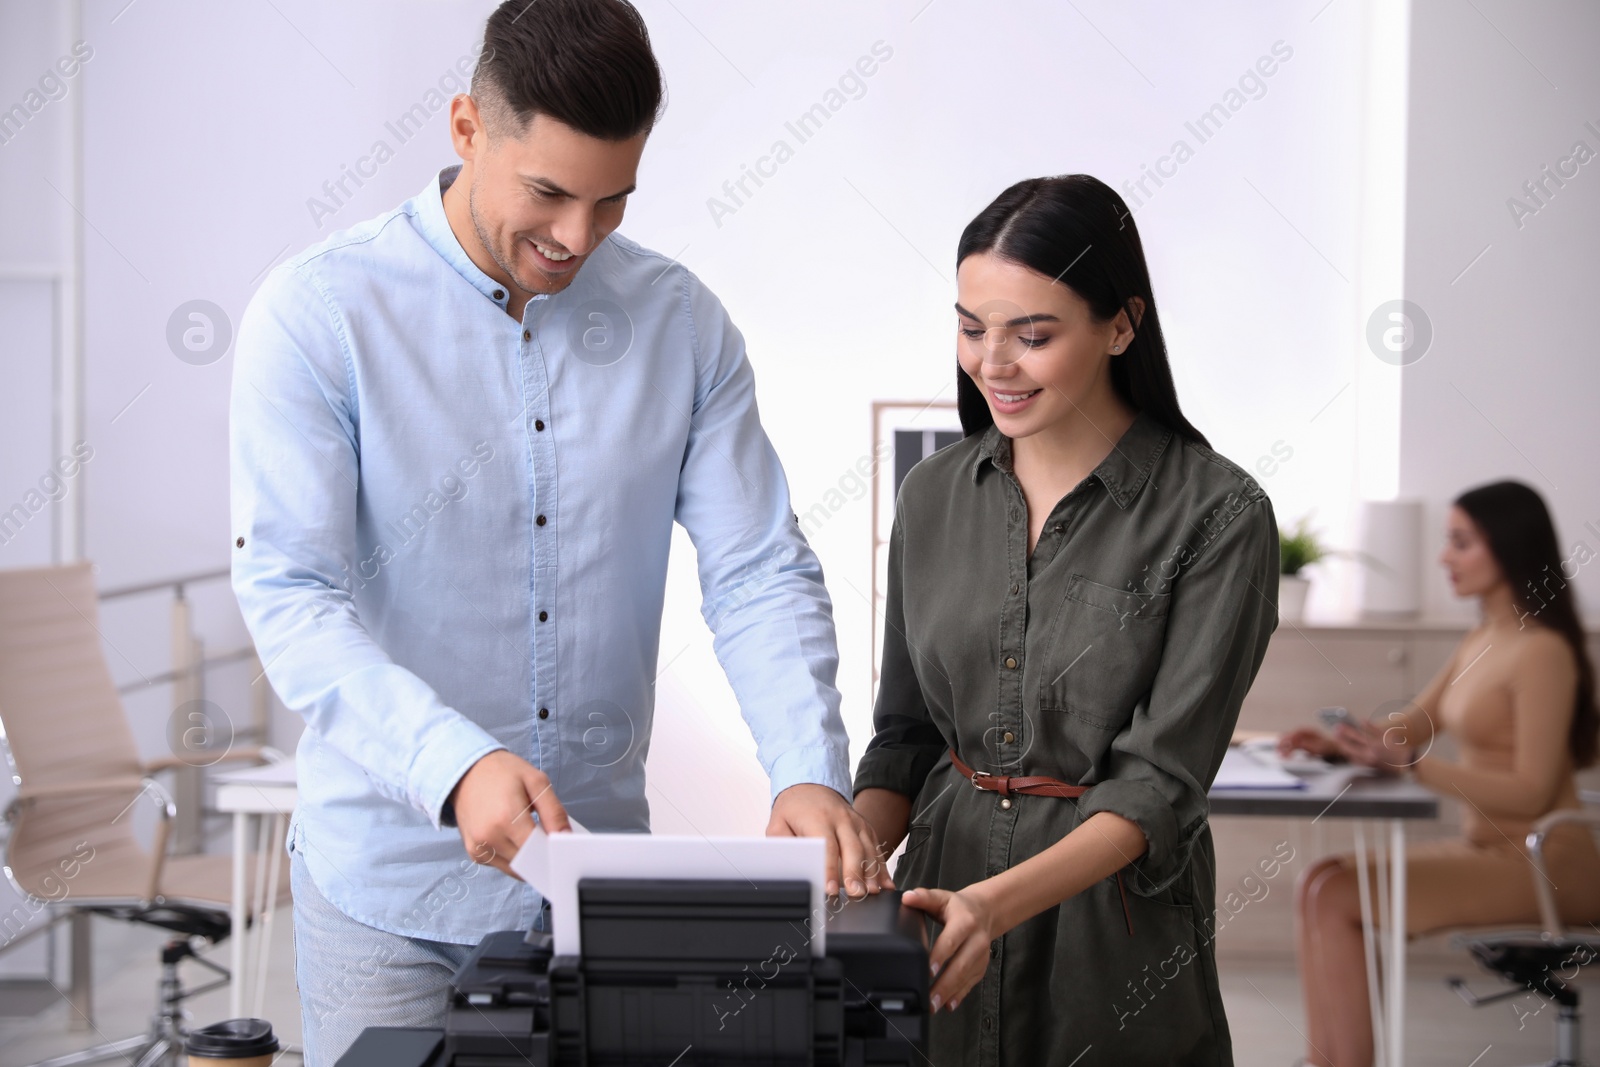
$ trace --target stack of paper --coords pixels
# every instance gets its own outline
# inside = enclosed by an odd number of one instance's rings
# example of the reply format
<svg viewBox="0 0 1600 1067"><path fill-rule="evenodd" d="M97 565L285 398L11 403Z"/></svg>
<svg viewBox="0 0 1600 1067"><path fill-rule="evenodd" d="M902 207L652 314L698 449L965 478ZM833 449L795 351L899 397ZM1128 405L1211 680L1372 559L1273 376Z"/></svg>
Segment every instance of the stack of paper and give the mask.
<svg viewBox="0 0 1600 1067"><path fill-rule="evenodd" d="M1214 789L1306 789L1305 782L1268 759L1257 759L1241 747L1230 747L1226 752L1212 787Z"/></svg>

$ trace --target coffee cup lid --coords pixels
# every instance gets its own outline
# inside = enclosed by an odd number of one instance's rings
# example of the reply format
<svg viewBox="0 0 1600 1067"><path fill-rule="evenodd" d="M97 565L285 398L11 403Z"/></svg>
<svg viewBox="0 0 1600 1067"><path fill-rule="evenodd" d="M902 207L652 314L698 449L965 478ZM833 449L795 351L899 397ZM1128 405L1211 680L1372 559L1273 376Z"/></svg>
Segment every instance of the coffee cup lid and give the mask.
<svg viewBox="0 0 1600 1067"><path fill-rule="evenodd" d="M194 1056L217 1059L239 1059L278 1052L280 1046L267 1019L239 1018L218 1022L191 1032L186 1041L187 1051Z"/></svg>

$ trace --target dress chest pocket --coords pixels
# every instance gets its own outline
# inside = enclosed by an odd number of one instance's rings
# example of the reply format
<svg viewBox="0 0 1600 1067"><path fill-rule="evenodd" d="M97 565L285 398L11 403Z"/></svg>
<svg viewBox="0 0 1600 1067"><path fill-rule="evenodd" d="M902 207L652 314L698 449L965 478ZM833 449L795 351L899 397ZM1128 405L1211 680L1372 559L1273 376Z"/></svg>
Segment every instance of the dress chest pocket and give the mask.
<svg viewBox="0 0 1600 1067"><path fill-rule="evenodd" d="M1106 586L1074 573L1044 635L1044 640L1034 657L1043 666L1039 676L1039 706L1042 711L1066 712L1094 727L1110 731L1119 731L1129 718L1132 708L1151 685L1161 657L1171 595L1143 593Z"/></svg>

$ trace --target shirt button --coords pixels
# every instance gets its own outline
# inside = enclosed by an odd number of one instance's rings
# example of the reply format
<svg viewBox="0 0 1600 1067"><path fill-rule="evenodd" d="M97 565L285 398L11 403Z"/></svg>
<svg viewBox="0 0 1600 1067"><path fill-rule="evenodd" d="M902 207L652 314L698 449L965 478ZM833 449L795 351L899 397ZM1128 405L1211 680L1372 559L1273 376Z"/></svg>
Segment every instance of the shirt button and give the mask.
<svg viewBox="0 0 1600 1067"><path fill-rule="evenodd" d="M1003 809L1009 810L1012 806L1012 802L1010 798L1002 798L1000 805Z"/></svg>
<svg viewBox="0 0 1600 1067"><path fill-rule="evenodd" d="M531 339L531 331L525 329L522 334L522 338L525 342Z"/></svg>
<svg viewBox="0 0 1600 1067"><path fill-rule="evenodd" d="M540 622L547 621L548 615L546 611L540 611L538 614L538 618Z"/></svg>
<svg viewBox="0 0 1600 1067"><path fill-rule="evenodd" d="M542 513L536 517L536 524L541 527L546 525L546 518Z"/></svg>
<svg viewBox="0 0 1600 1067"><path fill-rule="evenodd" d="M1060 524L1055 524L1052 528L1053 532L1060 532L1063 530L1063 526Z"/></svg>
<svg viewBox="0 0 1600 1067"><path fill-rule="evenodd" d="M984 1015L982 1021L982 1026L985 1031L993 1031L993 1017L989 1015Z"/></svg>
<svg viewBox="0 0 1600 1067"><path fill-rule="evenodd" d="M498 288L493 291L493 297L495 300L499 300L503 298L505 294L503 290Z"/></svg>
<svg viewBox="0 0 1600 1067"><path fill-rule="evenodd" d="M545 427L544 421L536 419L534 425L536 431L543 431Z"/></svg>
<svg viewBox="0 0 1600 1067"><path fill-rule="evenodd" d="M1010 743L1014 742L1014 733L1010 731L1006 731L1003 735L1003 739L1005 743Z"/></svg>
<svg viewBox="0 0 1600 1067"><path fill-rule="evenodd" d="M538 711L538 716L541 720L549 718L549 712L547 708L541 707Z"/></svg>
<svg viewBox="0 0 1600 1067"><path fill-rule="evenodd" d="M1009 669L1016 669L1018 661L1013 657L1008 657L1004 660L1005 666Z"/></svg>
<svg viewBox="0 0 1600 1067"><path fill-rule="evenodd" d="M1010 591L1014 595L1020 592L1020 583L1012 583Z"/></svg>
<svg viewBox="0 0 1600 1067"><path fill-rule="evenodd" d="M242 548L245 544L245 539L243 536L239 536L236 540L236 547Z"/></svg>

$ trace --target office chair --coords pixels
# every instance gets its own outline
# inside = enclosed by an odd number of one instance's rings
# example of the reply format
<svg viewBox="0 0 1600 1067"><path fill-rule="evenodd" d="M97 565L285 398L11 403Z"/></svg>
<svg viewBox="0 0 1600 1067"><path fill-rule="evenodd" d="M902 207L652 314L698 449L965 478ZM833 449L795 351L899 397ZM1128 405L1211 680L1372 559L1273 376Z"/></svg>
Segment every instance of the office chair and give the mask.
<svg viewBox="0 0 1600 1067"><path fill-rule="evenodd" d="M151 775L182 763L174 758L142 762L102 651L97 600L89 563L71 565L0 571L0 743L17 793L3 816L11 827L4 854L3 873L17 891L51 913L45 929L69 917L102 916L164 929L174 935L162 946L157 1006L147 1033L46 1061L34 1067L69 1067L118 1057L137 1067L176 1066L187 1033L182 1001L228 982L228 970L196 954L230 935L231 859L227 856L167 856L166 848L175 805ZM153 848L147 851L135 838L132 813L140 803L151 803L160 813ZM187 958L220 976L197 989L184 989L178 965ZM260 757L258 748L227 753L233 760ZM287 870L282 871L280 894L288 899Z"/></svg>
<svg viewBox="0 0 1600 1067"><path fill-rule="evenodd" d="M1579 994L1574 981L1581 969L1600 958L1600 929L1590 933L1567 931L1559 918L1544 856L1544 843L1550 831L1559 824L1580 823L1600 828L1600 809L1589 807L1552 812L1537 821L1526 839L1544 929L1458 936L1452 943L1470 953L1482 966L1514 984L1511 989L1480 997L1472 993L1461 978L1448 979L1449 984L1473 1007L1532 992L1557 1005L1557 1054L1542 1067L1582 1067ZM1584 793L1585 805L1594 803L1594 794Z"/></svg>

